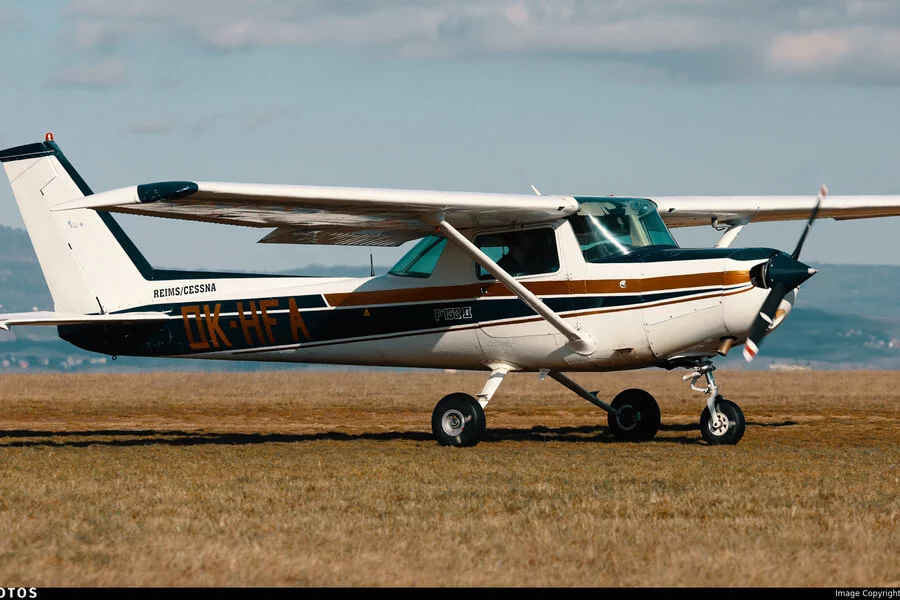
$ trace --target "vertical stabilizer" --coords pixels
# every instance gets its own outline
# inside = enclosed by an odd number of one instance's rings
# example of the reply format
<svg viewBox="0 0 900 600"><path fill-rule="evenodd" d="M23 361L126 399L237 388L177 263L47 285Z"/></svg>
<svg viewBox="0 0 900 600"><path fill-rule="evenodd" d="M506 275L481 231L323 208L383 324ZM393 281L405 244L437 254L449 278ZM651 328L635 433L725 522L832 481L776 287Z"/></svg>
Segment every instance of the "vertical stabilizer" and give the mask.
<svg viewBox="0 0 900 600"><path fill-rule="evenodd" d="M140 269L150 267L110 215L86 209L54 213L50 210L59 204L93 194L48 134L46 141L0 151L0 156L52 297L55 311L85 314L102 313L133 305L137 302L147 283Z"/></svg>

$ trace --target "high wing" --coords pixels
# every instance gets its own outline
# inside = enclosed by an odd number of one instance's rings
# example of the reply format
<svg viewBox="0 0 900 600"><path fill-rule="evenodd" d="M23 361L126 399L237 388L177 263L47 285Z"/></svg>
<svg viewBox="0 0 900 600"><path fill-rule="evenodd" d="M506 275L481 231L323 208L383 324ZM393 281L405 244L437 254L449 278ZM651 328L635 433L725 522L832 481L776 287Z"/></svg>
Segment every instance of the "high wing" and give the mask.
<svg viewBox="0 0 900 600"><path fill-rule="evenodd" d="M657 203L659 212L668 227L678 227L702 225L709 225L714 218L718 225L735 225L758 222L807 219L816 203L816 196L691 196L651 197ZM895 216L900 216L900 195L864 195L846 196L827 196L821 203L817 218L831 218L839 220Z"/></svg>
<svg viewBox="0 0 900 600"><path fill-rule="evenodd" d="M275 229L259 241L267 243L398 246L405 242L432 233L436 224L443 220L459 228L523 225L546 222L565 217L577 211L578 203L573 197L360 188L221 183L162 182L128 187L92 195L57 206L55 211L85 208L113 212Z"/></svg>
<svg viewBox="0 0 900 600"><path fill-rule="evenodd" d="M397 246L432 232L435 224L443 220L459 229L534 224L563 218L578 211L576 196L475 193L393 189L174 181L137 185L92 195L59 205L55 211L85 208L113 212L274 229L259 241L266 243L386 246ZM815 196L685 196L651 197L668 227L678 227L715 224L726 226L756 222L807 219L816 201ZM900 196L829 196L820 204L819 218L849 219L900 216Z"/></svg>

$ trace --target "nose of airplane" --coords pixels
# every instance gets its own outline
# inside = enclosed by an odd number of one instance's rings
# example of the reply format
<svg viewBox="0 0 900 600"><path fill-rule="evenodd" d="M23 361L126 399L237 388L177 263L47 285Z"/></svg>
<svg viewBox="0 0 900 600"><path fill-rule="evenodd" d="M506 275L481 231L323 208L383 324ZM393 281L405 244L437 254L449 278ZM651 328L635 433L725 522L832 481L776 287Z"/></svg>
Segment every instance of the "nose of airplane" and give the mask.
<svg viewBox="0 0 900 600"><path fill-rule="evenodd" d="M789 291L796 288L815 274L816 270L801 262L795 258L782 252L776 252L765 264L764 278L766 285L770 290L752 326L745 342L744 357L748 362L753 360L757 354L759 345L766 333L775 321L777 308Z"/></svg>
<svg viewBox="0 0 900 600"><path fill-rule="evenodd" d="M796 288L818 272L814 269L785 253L779 252L771 257L766 266L766 270L765 275L766 283L769 288L775 288L780 283L784 290L790 290Z"/></svg>

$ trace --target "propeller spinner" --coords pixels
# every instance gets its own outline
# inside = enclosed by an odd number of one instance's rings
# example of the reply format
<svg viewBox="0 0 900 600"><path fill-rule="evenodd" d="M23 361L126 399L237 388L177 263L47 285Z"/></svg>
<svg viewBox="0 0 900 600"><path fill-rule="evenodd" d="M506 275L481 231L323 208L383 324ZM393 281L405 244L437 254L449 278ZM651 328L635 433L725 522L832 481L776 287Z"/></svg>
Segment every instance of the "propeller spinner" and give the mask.
<svg viewBox="0 0 900 600"><path fill-rule="evenodd" d="M751 329L745 344L743 355L747 362L752 361L758 353L761 342L769 328L773 325L776 312L781 302L788 292L796 288L816 273L816 270L799 261L801 251L812 225L816 218L822 201L827 194L827 188L823 185L819 191L816 202L796 247L791 255L781 252L774 254L764 266L765 282L770 290Z"/></svg>

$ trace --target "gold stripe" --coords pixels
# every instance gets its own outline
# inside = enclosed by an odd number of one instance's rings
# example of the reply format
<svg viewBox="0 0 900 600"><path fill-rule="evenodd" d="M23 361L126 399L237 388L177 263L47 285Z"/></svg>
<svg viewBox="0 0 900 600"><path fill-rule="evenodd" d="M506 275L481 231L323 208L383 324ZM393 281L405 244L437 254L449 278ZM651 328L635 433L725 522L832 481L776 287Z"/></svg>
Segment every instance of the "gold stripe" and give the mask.
<svg viewBox="0 0 900 600"><path fill-rule="evenodd" d="M611 280L548 281L522 282L525 287L538 296L586 294L632 294L640 292L653 292L673 289L730 285L749 282L749 271L732 271L666 276L627 280L625 289L620 286L621 279ZM474 299L485 296L496 297L514 297L513 293L500 282L446 286L325 294L325 298L330 306L339 307L366 306L378 304L392 304Z"/></svg>

